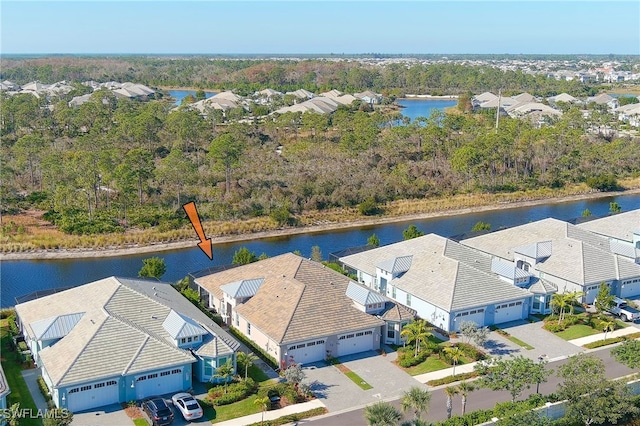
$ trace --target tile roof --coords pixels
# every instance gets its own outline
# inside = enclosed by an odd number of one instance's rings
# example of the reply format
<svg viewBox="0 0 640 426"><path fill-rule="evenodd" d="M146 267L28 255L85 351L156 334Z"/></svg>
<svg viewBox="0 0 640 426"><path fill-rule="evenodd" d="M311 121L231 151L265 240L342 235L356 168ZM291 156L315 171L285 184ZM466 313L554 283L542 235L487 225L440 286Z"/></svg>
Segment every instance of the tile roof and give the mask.
<svg viewBox="0 0 640 426"><path fill-rule="evenodd" d="M11 391L8 385L4 371L1 365L0 366L0 398L4 397L10 393Z"/></svg>
<svg viewBox="0 0 640 426"><path fill-rule="evenodd" d="M382 321L355 308L346 294L349 278L320 264L289 253L282 255L195 279L196 283L214 294L219 293L219 288L225 284L250 277L260 276L264 277L264 282L254 297L236 308L237 312L245 318L256 328L280 344L299 341L318 336L325 336L383 325Z"/></svg>
<svg viewBox="0 0 640 426"><path fill-rule="evenodd" d="M616 214L593 220L577 225L578 227L598 234L603 236L610 237L625 241L632 242L634 231L640 234L640 209L629 211Z"/></svg>
<svg viewBox="0 0 640 426"><path fill-rule="evenodd" d="M409 321L417 317L417 311L403 305L389 301L386 303L385 310L379 314L380 318L386 321Z"/></svg>
<svg viewBox="0 0 640 426"><path fill-rule="evenodd" d="M85 312L63 338L54 345L43 349L40 353L42 364L56 386L72 384L194 362L194 358L189 351L175 346L171 331L182 332L200 328L215 332L219 343L218 352L231 354L240 345L169 284L153 281L111 277L18 305L16 310L29 335L33 337L42 329L43 320L57 316L69 315L69 310L76 306L82 306ZM175 327L180 319L186 322L180 330ZM169 325L170 332L165 328L164 323Z"/></svg>

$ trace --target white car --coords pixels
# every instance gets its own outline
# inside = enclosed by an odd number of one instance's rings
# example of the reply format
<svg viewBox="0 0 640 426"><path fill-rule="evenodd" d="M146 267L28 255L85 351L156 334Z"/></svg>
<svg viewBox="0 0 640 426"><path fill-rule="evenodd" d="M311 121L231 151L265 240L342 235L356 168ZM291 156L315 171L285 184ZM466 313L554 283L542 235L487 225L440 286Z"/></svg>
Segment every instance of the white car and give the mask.
<svg viewBox="0 0 640 426"><path fill-rule="evenodd" d="M197 419L203 417L203 411L198 402L191 394L182 392L184 393L179 393L172 396L172 400L173 404L181 413L185 420L189 421Z"/></svg>

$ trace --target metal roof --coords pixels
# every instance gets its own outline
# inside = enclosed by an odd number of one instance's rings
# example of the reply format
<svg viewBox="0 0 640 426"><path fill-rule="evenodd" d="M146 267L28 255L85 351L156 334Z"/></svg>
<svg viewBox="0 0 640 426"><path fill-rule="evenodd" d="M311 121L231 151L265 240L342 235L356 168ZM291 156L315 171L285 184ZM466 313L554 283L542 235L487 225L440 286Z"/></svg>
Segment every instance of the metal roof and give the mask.
<svg viewBox="0 0 640 426"><path fill-rule="evenodd" d="M345 294L350 298L361 305L365 306L370 304L379 303L384 303L388 300L378 293L353 282L349 282Z"/></svg>
<svg viewBox="0 0 640 426"><path fill-rule="evenodd" d="M162 324L165 329L174 339L178 339L196 336L199 335L203 335L207 333L205 329L189 318L176 312L172 309L167 316Z"/></svg>
<svg viewBox="0 0 640 426"><path fill-rule="evenodd" d="M396 275L407 271L410 269L413 257L413 255L409 255L407 256L403 256L391 258L377 264L376 266L381 269L385 271L390 273L395 276Z"/></svg>
<svg viewBox="0 0 640 426"><path fill-rule="evenodd" d="M80 320L84 314L84 312L79 313L75 313L48 318L34 322L31 326L34 333L34 337L38 340L48 340L61 338L67 335L76 325Z"/></svg>
<svg viewBox="0 0 640 426"><path fill-rule="evenodd" d="M552 252L552 241L544 241L542 242L537 242L530 244L514 248L514 252L539 260L551 256Z"/></svg>
<svg viewBox="0 0 640 426"><path fill-rule="evenodd" d="M264 282L264 278L255 278L253 279L247 279L234 282L220 287L221 290L228 295L233 298L245 298L254 296Z"/></svg>

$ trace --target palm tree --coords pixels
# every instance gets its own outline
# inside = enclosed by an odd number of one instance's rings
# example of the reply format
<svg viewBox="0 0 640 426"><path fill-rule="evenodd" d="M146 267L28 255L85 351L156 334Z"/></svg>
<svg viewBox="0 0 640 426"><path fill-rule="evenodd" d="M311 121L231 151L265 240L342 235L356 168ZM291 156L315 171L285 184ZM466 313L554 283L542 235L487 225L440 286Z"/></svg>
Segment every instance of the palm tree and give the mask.
<svg viewBox="0 0 640 426"><path fill-rule="evenodd" d="M364 415L369 426L394 426L398 425L403 415L392 405L386 402L381 401L364 408Z"/></svg>
<svg viewBox="0 0 640 426"><path fill-rule="evenodd" d="M447 397L446 403L447 415L447 419L451 418L452 411L453 405L453 398L458 392L457 388L455 386L451 386L444 389L445 393Z"/></svg>
<svg viewBox="0 0 640 426"><path fill-rule="evenodd" d="M268 409L270 400L268 396L263 396L265 397L259 397L254 400L254 404L260 407L262 414L261 425L264 421L264 412Z"/></svg>
<svg viewBox="0 0 640 426"><path fill-rule="evenodd" d="M604 339L605 341L607 337L607 333L614 330L615 328L615 320L611 319L606 319L604 320L603 320L601 324L602 324L604 333Z"/></svg>
<svg viewBox="0 0 640 426"><path fill-rule="evenodd" d="M551 306L555 307L559 310L558 323L559 325L565 317L565 310L568 306L569 310L569 314L573 316L574 309L574 305L578 298L583 294L580 292L571 292L569 293L557 293L552 296Z"/></svg>
<svg viewBox="0 0 640 426"><path fill-rule="evenodd" d="M431 398L431 393L427 390L414 386L404 393L402 400L402 411L406 412L412 409L416 419L420 419L422 413L428 411Z"/></svg>
<svg viewBox="0 0 640 426"><path fill-rule="evenodd" d="M410 343L415 342L415 356L417 356L420 350L420 343L424 343L429 337L434 335L430 332L434 328L429 326L425 320L420 319L418 320L414 320L404 326L400 334L401 336L406 338L407 343L412 344Z"/></svg>
<svg viewBox="0 0 640 426"><path fill-rule="evenodd" d="M226 395L228 381L233 375L234 369L230 359L223 365L222 365L216 369L216 372L213 377L216 378L221 378L224 382L224 392Z"/></svg>
<svg viewBox="0 0 640 426"><path fill-rule="evenodd" d="M469 382L463 381L457 385L457 392L461 395L462 411L461 415L464 416L465 414L467 398L468 394L476 389L475 385Z"/></svg>
<svg viewBox="0 0 640 426"><path fill-rule="evenodd" d="M241 351L237 353L237 358L238 362L245 366L245 380L247 379L248 375L248 368L250 368L258 358L254 353L250 352L246 353Z"/></svg>
<svg viewBox="0 0 640 426"><path fill-rule="evenodd" d="M459 347L455 346L452 346L444 348L444 352L450 357L453 362L453 374L451 375L455 376L455 368L458 361L462 358L463 354L462 350Z"/></svg>

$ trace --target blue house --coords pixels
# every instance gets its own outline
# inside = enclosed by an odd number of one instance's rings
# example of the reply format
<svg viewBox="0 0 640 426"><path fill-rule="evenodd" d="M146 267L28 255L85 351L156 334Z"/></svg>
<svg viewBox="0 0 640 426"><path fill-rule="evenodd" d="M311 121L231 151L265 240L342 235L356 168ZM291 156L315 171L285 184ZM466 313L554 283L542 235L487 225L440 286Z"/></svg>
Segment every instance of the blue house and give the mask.
<svg viewBox="0 0 640 426"><path fill-rule="evenodd" d="M229 361L236 367L235 352L240 344L229 335L170 285L155 281L111 277L17 305L16 310L19 326L57 406L74 412L93 409L102 406L192 389L193 380L207 382L215 375L215 369Z"/></svg>

